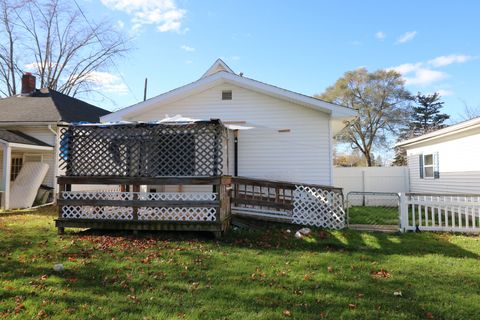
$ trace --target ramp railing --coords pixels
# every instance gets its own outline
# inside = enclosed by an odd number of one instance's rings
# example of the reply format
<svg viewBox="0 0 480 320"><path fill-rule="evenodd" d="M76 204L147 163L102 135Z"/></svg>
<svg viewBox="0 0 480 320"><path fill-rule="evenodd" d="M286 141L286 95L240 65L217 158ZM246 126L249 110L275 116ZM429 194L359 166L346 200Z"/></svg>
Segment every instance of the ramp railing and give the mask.
<svg viewBox="0 0 480 320"><path fill-rule="evenodd" d="M297 183L252 178L240 177L232 177L232 213L242 215L261 218L267 220L315 226L336 229L342 229L345 225L345 211L343 205L343 194L342 189L329 186Z"/></svg>

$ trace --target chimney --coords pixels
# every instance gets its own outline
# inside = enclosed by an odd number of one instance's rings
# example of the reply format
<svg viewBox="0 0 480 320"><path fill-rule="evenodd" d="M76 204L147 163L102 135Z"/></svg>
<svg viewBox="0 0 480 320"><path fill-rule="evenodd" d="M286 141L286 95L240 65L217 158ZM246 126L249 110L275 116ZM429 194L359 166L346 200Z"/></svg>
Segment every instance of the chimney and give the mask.
<svg viewBox="0 0 480 320"><path fill-rule="evenodd" d="M31 73L27 72L22 77L22 87L21 94L24 95L28 95L32 93L35 89L36 83L36 78Z"/></svg>

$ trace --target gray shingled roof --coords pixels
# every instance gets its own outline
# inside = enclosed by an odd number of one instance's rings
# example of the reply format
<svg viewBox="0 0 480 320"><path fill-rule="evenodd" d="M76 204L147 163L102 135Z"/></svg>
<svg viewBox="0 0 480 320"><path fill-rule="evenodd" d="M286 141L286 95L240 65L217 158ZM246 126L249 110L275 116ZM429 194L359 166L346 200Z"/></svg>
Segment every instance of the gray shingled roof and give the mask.
<svg viewBox="0 0 480 320"><path fill-rule="evenodd" d="M16 130L10 130L0 129L0 140L6 141L6 142L23 144L41 146L48 146L52 146L48 144L33 137Z"/></svg>
<svg viewBox="0 0 480 320"><path fill-rule="evenodd" d="M13 96L0 100L0 123L5 122L78 122L82 121L91 122L99 122L99 118L111 112L87 103L81 100L74 98L53 90L49 89L47 93L43 93L38 90L29 96Z"/></svg>

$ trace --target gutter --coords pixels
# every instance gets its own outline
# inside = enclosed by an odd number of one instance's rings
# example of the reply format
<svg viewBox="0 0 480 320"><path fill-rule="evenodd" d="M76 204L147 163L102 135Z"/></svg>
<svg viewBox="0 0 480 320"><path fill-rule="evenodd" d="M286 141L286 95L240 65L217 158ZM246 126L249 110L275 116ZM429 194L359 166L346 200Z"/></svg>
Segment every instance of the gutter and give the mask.
<svg viewBox="0 0 480 320"><path fill-rule="evenodd" d="M450 131L451 132L439 133L438 134L428 137L423 137L422 139L422 136L408 140L395 144L395 146L400 147L405 147L431 141L434 140L439 139L468 131L473 129L480 128L480 124L473 124L473 125L465 127Z"/></svg>
<svg viewBox="0 0 480 320"><path fill-rule="evenodd" d="M56 124L56 122L41 122L43 121L37 122L29 122L17 121L19 122L12 121L14 122L10 121L4 122L0 121L0 126L26 126L39 127L43 127L46 125L50 126Z"/></svg>

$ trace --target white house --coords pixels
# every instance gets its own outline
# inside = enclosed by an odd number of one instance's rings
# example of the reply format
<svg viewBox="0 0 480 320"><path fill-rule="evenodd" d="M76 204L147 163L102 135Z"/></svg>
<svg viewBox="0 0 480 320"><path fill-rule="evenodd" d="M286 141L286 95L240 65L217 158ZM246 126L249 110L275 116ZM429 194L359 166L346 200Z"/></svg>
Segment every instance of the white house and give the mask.
<svg viewBox="0 0 480 320"><path fill-rule="evenodd" d="M0 190L2 194L2 208L10 208L11 188L24 165L29 162L38 162L47 164L48 170L41 184L57 189L56 178L61 170L59 166L59 135L60 125L79 121L98 122L100 117L110 112L51 89L35 89L35 77L30 74L25 74L22 79L22 94L0 100ZM28 175L26 186L28 187Z"/></svg>
<svg viewBox="0 0 480 320"><path fill-rule="evenodd" d="M400 142L396 145L406 149L410 179L410 191L416 193L443 193L480 194L480 118L475 118L414 138Z"/></svg>
<svg viewBox="0 0 480 320"><path fill-rule="evenodd" d="M332 168L332 143L334 135L344 127L344 121L353 119L356 115L355 110L284 89L255 80L234 73L222 60L218 59L205 73L200 79L147 100L102 117L101 122L132 121L151 121L163 119L169 116L179 115L196 119L219 119L227 125L237 125L254 128L236 133L238 159L236 168L231 174L256 178L263 178L329 185L333 185Z"/></svg>

